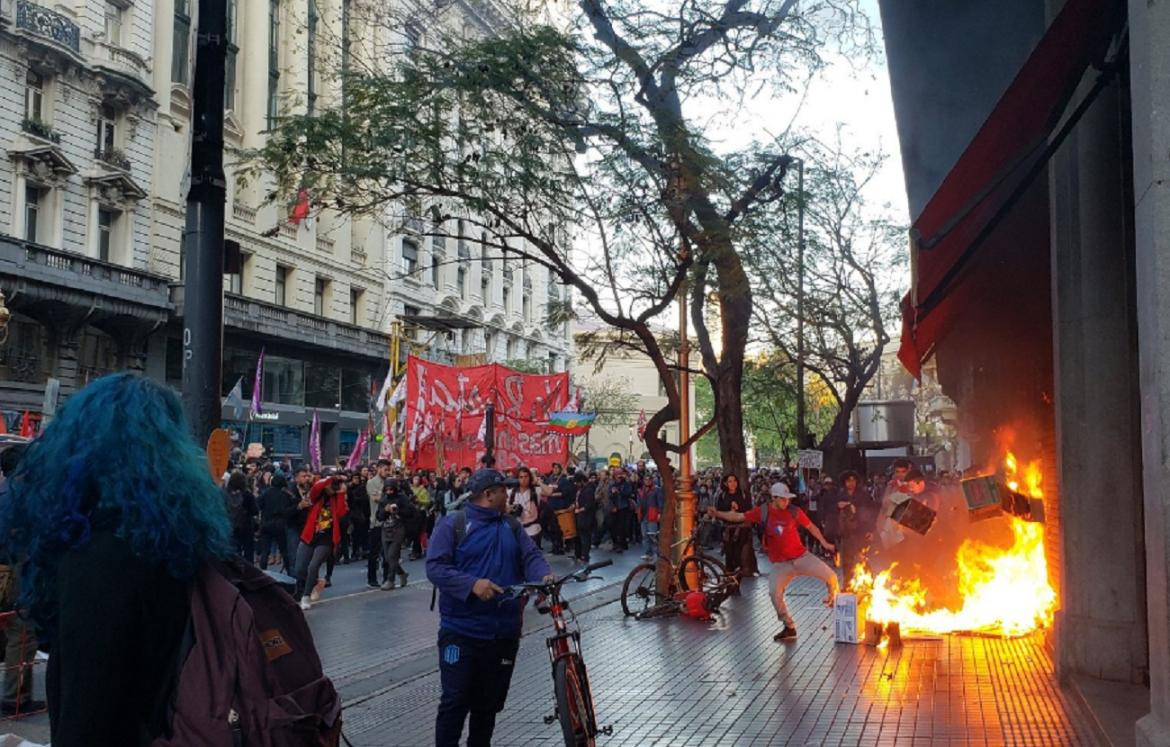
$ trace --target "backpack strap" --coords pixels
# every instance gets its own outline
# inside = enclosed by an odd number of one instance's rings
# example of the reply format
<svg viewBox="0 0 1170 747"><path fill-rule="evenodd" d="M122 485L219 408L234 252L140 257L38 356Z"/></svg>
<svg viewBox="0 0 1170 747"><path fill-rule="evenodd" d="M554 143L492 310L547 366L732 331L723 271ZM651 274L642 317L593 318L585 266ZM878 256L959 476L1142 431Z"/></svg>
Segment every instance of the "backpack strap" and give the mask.
<svg viewBox="0 0 1170 747"><path fill-rule="evenodd" d="M446 515L453 521L454 540L453 547L456 551L465 538L467 533L466 513L462 509L451 511ZM521 522L515 517L509 514L504 516L505 521L512 529L518 543L520 539L520 533L524 531ZM437 597L437 587L432 586L432 596L430 610L434 610Z"/></svg>

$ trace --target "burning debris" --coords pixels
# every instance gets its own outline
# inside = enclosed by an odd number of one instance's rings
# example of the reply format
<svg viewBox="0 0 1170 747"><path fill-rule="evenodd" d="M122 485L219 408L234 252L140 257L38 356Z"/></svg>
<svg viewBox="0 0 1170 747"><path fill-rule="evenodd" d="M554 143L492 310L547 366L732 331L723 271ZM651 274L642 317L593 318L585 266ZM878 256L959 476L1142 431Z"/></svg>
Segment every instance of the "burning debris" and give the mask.
<svg viewBox="0 0 1170 747"><path fill-rule="evenodd" d="M919 519L913 527L889 513L891 519L918 532L919 536L900 538L896 544L868 549L855 572L849 590L857 595L859 625L869 645L895 645L892 640L904 636L966 632L1016 637L1050 626L1057 601L1049 581L1044 542L1042 475L1037 461L1022 469L1010 452L1004 460L1002 478L979 477L931 496L919 496L914 500L931 513L914 508Z"/></svg>

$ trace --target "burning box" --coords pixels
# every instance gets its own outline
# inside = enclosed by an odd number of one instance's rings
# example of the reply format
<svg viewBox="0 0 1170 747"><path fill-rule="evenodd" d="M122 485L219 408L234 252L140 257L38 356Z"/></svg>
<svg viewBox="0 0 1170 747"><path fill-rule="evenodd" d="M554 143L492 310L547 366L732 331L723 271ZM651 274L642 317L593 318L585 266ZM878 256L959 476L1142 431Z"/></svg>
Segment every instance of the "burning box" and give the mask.
<svg viewBox="0 0 1170 747"><path fill-rule="evenodd" d="M892 499L894 503L890 516L897 523L921 535L925 535L932 527L937 517L936 512L924 503L908 495L902 494L896 494Z"/></svg>
<svg viewBox="0 0 1170 747"><path fill-rule="evenodd" d="M968 509L969 517L972 522L984 520L1002 514L1002 499L1000 485L993 477L978 477L961 481L961 486Z"/></svg>
<svg viewBox="0 0 1170 747"><path fill-rule="evenodd" d="M1000 482L995 477L987 476L963 480L961 485L971 521L979 521L1006 513L1031 522L1044 522L1045 518L1043 500L1039 498L1030 498L1013 490Z"/></svg>
<svg viewBox="0 0 1170 747"><path fill-rule="evenodd" d="M861 628L861 618L856 595L851 593L839 593L836 597L834 605L834 636L836 642L857 644L860 640Z"/></svg>

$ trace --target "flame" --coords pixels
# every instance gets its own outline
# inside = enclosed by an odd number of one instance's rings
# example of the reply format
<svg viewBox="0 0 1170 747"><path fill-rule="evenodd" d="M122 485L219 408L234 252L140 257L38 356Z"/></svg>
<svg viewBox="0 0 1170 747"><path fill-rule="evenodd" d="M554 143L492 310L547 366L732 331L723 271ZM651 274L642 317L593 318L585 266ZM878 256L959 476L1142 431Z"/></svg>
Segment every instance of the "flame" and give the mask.
<svg viewBox="0 0 1170 747"><path fill-rule="evenodd" d="M884 623L897 622L904 632L948 633L962 631L983 632L1015 637L1051 625L1057 600L1049 581L1044 545L1044 525L1008 516L1013 539L1011 546L1004 548L969 539L960 545L955 558L961 609L930 608L927 601L928 590L918 578L897 578L897 563L875 575L862 563L858 565L850 586L867 608L866 619ZM1021 473L1019 461L1009 452L1003 462L1005 482L1013 491L1020 492L1021 479L1028 497L1043 498L1042 475L1039 461L1030 462Z"/></svg>

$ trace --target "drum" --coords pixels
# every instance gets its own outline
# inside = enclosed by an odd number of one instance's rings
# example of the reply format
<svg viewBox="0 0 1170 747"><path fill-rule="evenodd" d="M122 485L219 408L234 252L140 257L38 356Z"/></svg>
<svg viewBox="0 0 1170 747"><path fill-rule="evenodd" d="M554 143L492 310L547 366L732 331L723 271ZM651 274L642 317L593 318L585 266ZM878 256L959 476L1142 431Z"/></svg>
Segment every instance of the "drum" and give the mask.
<svg viewBox="0 0 1170 747"><path fill-rule="evenodd" d="M556 516L557 522L564 540L574 539L577 535L575 523L575 510L569 507L568 509L558 510L554 512Z"/></svg>

